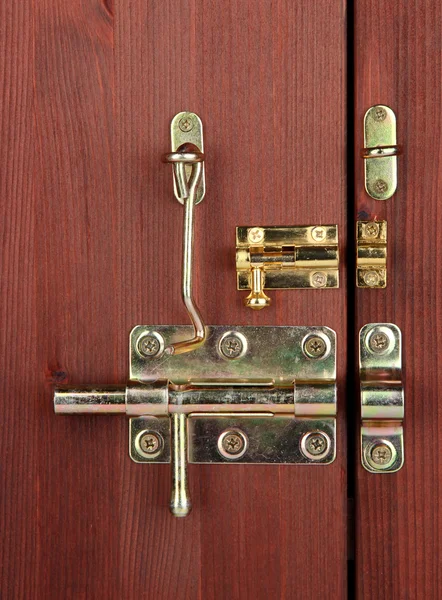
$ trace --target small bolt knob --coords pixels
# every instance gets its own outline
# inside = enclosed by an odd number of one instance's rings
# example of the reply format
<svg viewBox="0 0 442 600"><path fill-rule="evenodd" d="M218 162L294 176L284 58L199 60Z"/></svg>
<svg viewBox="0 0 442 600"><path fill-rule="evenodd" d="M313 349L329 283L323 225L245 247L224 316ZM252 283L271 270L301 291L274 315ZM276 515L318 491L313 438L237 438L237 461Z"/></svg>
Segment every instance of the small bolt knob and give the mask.
<svg viewBox="0 0 442 600"><path fill-rule="evenodd" d="M244 305L255 310L260 310L267 307L271 305L272 301L270 297L268 297L262 290L258 292L251 291L249 295L244 299Z"/></svg>
<svg viewBox="0 0 442 600"><path fill-rule="evenodd" d="M244 303L246 307L252 308L254 310L260 310L271 305L271 299L263 292L265 275L263 270L260 268L253 268L252 273L252 280L251 291L249 295L244 299Z"/></svg>

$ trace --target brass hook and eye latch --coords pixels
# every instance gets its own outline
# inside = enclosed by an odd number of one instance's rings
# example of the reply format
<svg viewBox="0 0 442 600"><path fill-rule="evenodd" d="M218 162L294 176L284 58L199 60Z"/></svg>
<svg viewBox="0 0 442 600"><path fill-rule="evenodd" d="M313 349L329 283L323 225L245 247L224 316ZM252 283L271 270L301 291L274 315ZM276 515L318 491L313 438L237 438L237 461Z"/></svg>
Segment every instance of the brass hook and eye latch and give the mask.
<svg viewBox="0 0 442 600"><path fill-rule="evenodd" d="M391 473L400 470L404 463L403 421L404 417L404 392L402 380L402 348L401 331L397 325L390 323L372 323L366 325L361 329L359 337L359 359L361 406L361 460L364 468L373 473Z"/></svg>
<svg viewBox="0 0 442 600"><path fill-rule="evenodd" d="M172 152L163 155L162 161L173 165L173 180L175 197L184 207L183 257L182 276L182 298L194 328L193 336L186 340L171 345L164 349L165 354L180 354L193 351L206 342L206 329L200 312L193 297L193 258L194 236L194 218L195 206L203 200L205 193L205 181L203 145L203 128L201 120L196 114L188 112L180 112L171 121L171 138Z"/></svg>
<svg viewBox="0 0 442 600"><path fill-rule="evenodd" d="M371 221L357 221L356 232L357 255L356 258L356 279L357 287L362 288L385 288L387 284L387 221L381 220L375 220Z"/></svg>
<svg viewBox="0 0 442 600"><path fill-rule="evenodd" d="M397 144L396 125L396 116L392 109L384 105L374 105L366 113L364 119L364 146L363 155L365 166L365 188L368 194L375 200L386 200L393 196L397 188L397 157L401 150Z"/></svg>
<svg viewBox="0 0 442 600"><path fill-rule="evenodd" d="M323 289L339 287L339 266L338 225L318 225L314 226L274 227L255 226L251 227L236 227L236 255L237 289L251 291L244 301L246 306L256 310L263 309L271 304L271 299L264 293L265 289Z"/></svg>

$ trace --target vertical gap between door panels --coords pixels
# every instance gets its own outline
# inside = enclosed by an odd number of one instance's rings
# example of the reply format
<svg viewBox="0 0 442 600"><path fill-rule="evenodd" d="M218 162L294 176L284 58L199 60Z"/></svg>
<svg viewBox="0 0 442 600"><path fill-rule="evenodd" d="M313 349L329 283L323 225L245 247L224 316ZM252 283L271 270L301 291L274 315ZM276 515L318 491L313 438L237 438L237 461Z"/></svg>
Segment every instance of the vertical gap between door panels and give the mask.
<svg viewBox="0 0 442 600"><path fill-rule="evenodd" d="M346 246L347 284L348 295L347 302L347 354L346 397L347 471L347 532L348 538L347 571L348 598L356 598L356 579L354 550L355 546L355 502L357 454L357 437L354 432L358 427L356 395L356 351L355 347L356 331L356 316L355 257L356 247L354 222L355 206L355 153L355 81L356 77L354 59L355 30L354 25L354 6L352 0L347 0L346 39L346 58L347 138L346 142L347 182L347 242Z"/></svg>

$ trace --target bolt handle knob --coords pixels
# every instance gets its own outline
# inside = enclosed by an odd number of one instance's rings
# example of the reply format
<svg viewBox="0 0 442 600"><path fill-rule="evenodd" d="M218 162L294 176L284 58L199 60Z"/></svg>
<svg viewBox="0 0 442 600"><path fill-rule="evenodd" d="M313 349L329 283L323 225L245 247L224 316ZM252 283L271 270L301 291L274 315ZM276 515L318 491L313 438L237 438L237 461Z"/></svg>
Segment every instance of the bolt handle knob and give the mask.
<svg viewBox="0 0 442 600"><path fill-rule="evenodd" d="M188 485L187 452L187 414L175 413L171 417L171 436L172 452L171 456L172 468L172 488L170 506L170 510L173 515L177 517L186 517L191 511L192 505Z"/></svg>
<svg viewBox="0 0 442 600"><path fill-rule="evenodd" d="M259 268L253 268L252 273L251 292L244 300L244 305L255 310L260 310L271 305L272 300L263 292L265 277L264 269Z"/></svg>

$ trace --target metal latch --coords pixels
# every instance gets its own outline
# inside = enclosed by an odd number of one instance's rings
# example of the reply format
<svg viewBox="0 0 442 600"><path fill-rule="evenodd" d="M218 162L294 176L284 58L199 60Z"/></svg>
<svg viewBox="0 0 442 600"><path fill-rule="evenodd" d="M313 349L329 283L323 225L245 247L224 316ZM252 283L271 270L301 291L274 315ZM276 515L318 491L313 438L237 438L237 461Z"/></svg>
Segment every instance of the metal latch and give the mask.
<svg viewBox="0 0 442 600"><path fill-rule="evenodd" d="M402 381L402 364L401 331L396 325L389 323L375 323L365 325L360 332L360 374L361 396L361 457L364 468L373 473L398 471L404 464L403 425L404 411L404 393Z"/></svg>
<svg viewBox="0 0 442 600"><path fill-rule="evenodd" d="M334 288L339 287L339 274L338 225L319 225L313 226L279 227L236 227L236 256L237 286L238 290L250 290L250 294L243 300L246 306L258 310L271 305L271 299L264 293L263 289Z"/></svg>
<svg viewBox="0 0 442 600"><path fill-rule="evenodd" d="M184 205L182 296L193 326L136 326L130 334L130 372L127 386L87 386L56 389L54 400L55 412L61 414L95 414L124 413L130 417L129 455L137 463L172 463L171 512L177 516L186 516L191 508L187 479L187 463L328 464L334 460L336 431L336 366L335 333L326 327L235 327L205 326L192 294L194 208L203 198L205 190L202 123L195 113L183 112L173 118L171 128L172 152L164 155L163 160L173 165L175 195ZM293 228L291 264L298 260L315 265L317 277L311 276L312 284L324 278L316 287L337 287L337 226L322 226L314 228ZM280 239L283 228L266 230L269 240ZM309 242L305 254L298 253L297 242L301 238ZM320 250L309 246L316 234L320 241Z"/></svg>
<svg viewBox="0 0 442 600"><path fill-rule="evenodd" d="M387 284L387 221L380 221L357 221L356 235L357 239L357 270L356 277L357 287L366 288L385 288Z"/></svg>
<svg viewBox="0 0 442 600"><path fill-rule="evenodd" d="M330 464L335 457L336 423L336 333L327 327L237 327L207 326L207 342L191 353L170 355L164 350L187 339L192 331L190 326L136 326L130 334L130 372L128 386L58 388L53 399L57 414L97 414L124 413L130 417L129 450L131 459L140 463L172 463L172 494L170 508L175 516L185 516L190 512L191 504L187 482L187 463L272 464Z"/></svg>
<svg viewBox="0 0 442 600"><path fill-rule="evenodd" d="M205 193L205 181L203 145L203 126L201 120L195 113L187 112L180 112L171 121L171 140L172 152L163 155L162 161L173 165L173 183L175 196L184 206L183 253L182 272L182 297L193 326L193 332L188 339L182 340L167 347L164 352L171 354L180 354L193 351L206 342L206 329L200 312L193 296L193 257L194 235L194 218L195 206L203 200Z"/></svg>
<svg viewBox="0 0 442 600"><path fill-rule="evenodd" d="M396 129L396 116L392 109L384 105L375 105L366 112L364 119L364 146L363 155L365 166L365 189L370 196L377 200L387 200L394 194L397 188L397 156L400 152L397 142Z"/></svg>

